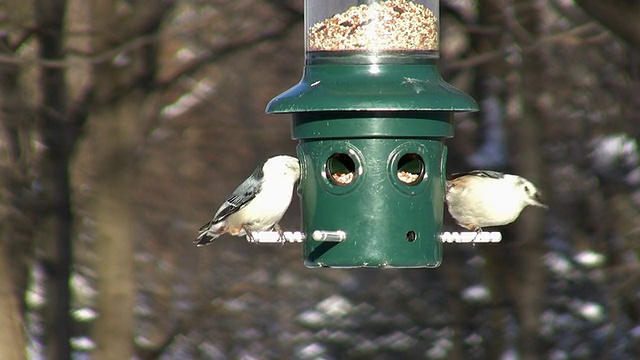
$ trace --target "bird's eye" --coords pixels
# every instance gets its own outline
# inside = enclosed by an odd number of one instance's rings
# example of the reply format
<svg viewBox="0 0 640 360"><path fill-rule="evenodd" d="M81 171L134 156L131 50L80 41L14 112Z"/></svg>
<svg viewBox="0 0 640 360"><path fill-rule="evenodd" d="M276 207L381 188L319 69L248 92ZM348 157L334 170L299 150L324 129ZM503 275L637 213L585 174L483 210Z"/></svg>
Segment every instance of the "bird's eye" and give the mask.
<svg viewBox="0 0 640 360"><path fill-rule="evenodd" d="M530 191L529 187L525 185L524 188L525 191L528 195L530 192Z"/></svg>

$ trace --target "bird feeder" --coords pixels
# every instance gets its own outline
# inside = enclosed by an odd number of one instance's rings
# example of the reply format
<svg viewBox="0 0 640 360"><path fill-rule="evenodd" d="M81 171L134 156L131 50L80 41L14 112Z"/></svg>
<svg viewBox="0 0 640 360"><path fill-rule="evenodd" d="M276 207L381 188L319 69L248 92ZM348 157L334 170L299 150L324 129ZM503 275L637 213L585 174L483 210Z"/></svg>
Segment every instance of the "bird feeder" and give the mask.
<svg viewBox="0 0 640 360"><path fill-rule="evenodd" d="M451 121L454 112L478 110L474 100L445 82L438 72L439 48L439 1L411 0L305 0L306 48L305 65L301 82L274 98L268 105L266 111L273 114L289 113L293 116L292 137L299 141L297 151L302 171L298 190L301 200L304 259L306 267L390 267L400 268L437 267L441 262L441 242L439 237L443 219L446 157L444 139L453 136Z"/></svg>

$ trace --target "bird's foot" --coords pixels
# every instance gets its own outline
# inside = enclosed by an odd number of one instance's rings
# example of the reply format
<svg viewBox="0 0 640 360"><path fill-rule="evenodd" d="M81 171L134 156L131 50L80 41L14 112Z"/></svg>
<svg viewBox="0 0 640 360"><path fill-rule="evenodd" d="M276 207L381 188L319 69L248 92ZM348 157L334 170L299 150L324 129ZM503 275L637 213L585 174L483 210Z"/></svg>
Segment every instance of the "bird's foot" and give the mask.
<svg viewBox="0 0 640 360"><path fill-rule="evenodd" d="M472 241L474 246L475 246L475 241L479 235L483 233L483 231L481 227L475 226L474 225L474 229L476 233Z"/></svg>
<svg viewBox="0 0 640 360"><path fill-rule="evenodd" d="M278 233L279 237L279 242L280 242L282 246L287 242L287 240L282 229L279 224L276 223L274 226L274 230Z"/></svg>
<svg viewBox="0 0 640 360"><path fill-rule="evenodd" d="M243 225L242 228L245 232L245 234L248 240L253 243L254 241L255 243L255 239L249 226L245 225Z"/></svg>

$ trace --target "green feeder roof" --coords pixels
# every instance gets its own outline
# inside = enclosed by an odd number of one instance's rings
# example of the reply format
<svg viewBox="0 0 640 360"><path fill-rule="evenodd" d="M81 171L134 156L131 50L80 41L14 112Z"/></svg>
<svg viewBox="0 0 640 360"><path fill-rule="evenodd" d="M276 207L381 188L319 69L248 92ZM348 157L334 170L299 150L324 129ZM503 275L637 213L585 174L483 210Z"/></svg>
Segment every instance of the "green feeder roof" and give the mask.
<svg viewBox="0 0 640 360"><path fill-rule="evenodd" d="M473 98L445 82L440 76L435 62L417 64L314 64L305 66L303 77L300 83L274 98L267 106L266 113L290 113L324 111L443 111L454 112L477 111L478 107Z"/></svg>

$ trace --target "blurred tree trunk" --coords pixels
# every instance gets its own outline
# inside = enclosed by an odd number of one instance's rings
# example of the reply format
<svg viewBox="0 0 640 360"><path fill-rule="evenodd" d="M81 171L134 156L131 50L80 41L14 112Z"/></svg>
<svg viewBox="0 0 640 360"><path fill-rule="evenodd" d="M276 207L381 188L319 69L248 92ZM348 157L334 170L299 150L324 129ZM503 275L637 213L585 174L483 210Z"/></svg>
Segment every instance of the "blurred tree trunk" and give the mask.
<svg viewBox="0 0 640 360"><path fill-rule="evenodd" d="M544 307L546 280L543 258L545 249L542 236L544 212L537 208L530 208L525 210L515 225L518 239L515 255L517 262L518 286L515 294L518 320L520 325L519 352L523 360L544 358L540 338L540 318ZM547 90L547 84L540 75L545 73L545 55L544 50L531 54L524 54L517 69L519 81L514 83L514 89L510 93L517 94L514 100L519 103L521 111L512 118L508 131L515 155L512 160L514 172L530 180L540 187L544 187L541 181L544 177L543 161L541 143L543 129L541 122L547 117L539 99ZM536 41L541 37L542 15L540 1L518 0L513 5L523 32L516 32L517 41L523 46Z"/></svg>
<svg viewBox="0 0 640 360"><path fill-rule="evenodd" d="M489 337L485 344L485 355L487 359L496 359L501 357L506 348L505 342L506 324L508 323L509 305L514 300L511 296L515 280L511 262L504 246L480 246L479 248L487 259L484 271L485 281L490 290L492 297L492 304L490 311L489 325L494 336ZM481 54L487 54L500 52L509 40L506 32L499 30L505 27L504 3L497 1L482 1L478 3L479 24L485 31L474 35L472 39L476 53ZM503 61L491 61L483 63L476 68L475 91L478 101L482 104L483 100L492 97L500 97L501 88L504 84L505 68ZM493 115L502 116L505 111L497 111L492 114L486 109L481 108L478 116L481 120ZM504 123L504 119L492 119L499 123ZM493 82L498 83L493 86L488 85ZM481 123L480 127L487 126ZM489 138L482 141L491 141Z"/></svg>
<svg viewBox="0 0 640 360"><path fill-rule="evenodd" d="M0 281L0 325L0 354L6 359L22 359L26 358L26 346L24 334L24 324L19 300L13 287L12 282L13 278L9 260L10 254L8 253L5 238L0 239Z"/></svg>
<svg viewBox="0 0 640 360"><path fill-rule="evenodd" d="M91 136L95 172L93 204L93 214L95 221L95 234L97 261L95 266L98 296L97 307L99 318L94 322L93 336L97 346L93 355L97 359L130 359L133 354L135 288L134 279L134 223L131 205L131 193L133 182L133 155L135 148L134 133L137 111L130 101L106 106L93 112L91 121L93 125ZM91 19L94 36L92 46L95 53L105 52L118 45L119 21L116 2L108 0L96 0L92 2ZM101 99L108 97L119 87L120 69L110 62L96 64L93 69L96 98Z"/></svg>
<svg viewBox="0 0 640 360"><path fill-rule="evenodd" d="M95 323L93 335L98 345L94 353L95 359L131 359L134 354L134 313L136 290L134 279L135 217L133 210L133 191L136 181L136 153L140 145L144 128L150 113L157 113L153 109L148 111L147 103L153 108L154 98L153 92L157 69L157 42L153 42L120 54L126 63L118 63L113 59L95 65L93 69L96 109L93 113L92 144L96 169L95 177L94 209L96 250L98 257L96 267L99 317ZM110 51L127 41L158 32L162 19L171 3L167 1L149 1L132 4L128 13L122 14L119 4L110 0L96 0L92 3L91 20L94 33L93 51L98 54Z"/></svg>
<svg viewBox="0 0 640 360"><path fill-rule="evenodd" d="M18 80L21 68L14 64L0 64L0 121L2 125L2 141L5 145L6 163L2 163L0 182L3 190L0 199L0 268L0 324L3 324L0 331L0 353L11 359L24 358L26 348L24 326L24 296L27 286L33 236L32 225L29 221L27 202L24 198L27 187L25 183L27 163L27 156L22 139L25 123L22 117L26 109L22 108ZM7 33L0 38L0 53L12 53Z"/></svg>
<svg viewBox="0 0 640 360"><path fill-rule="evenodd" d="M41 137L46 149L42 162L43 186L47 197L46 220L42 227L42 235L47 234L46 240L41 244L44 248L44 263L47 291L47 298L45 319L47 359L71 359L70 338L71 334L70 297L69 281L72 256L71 235L73 219L71 209L71 193L69 167L72 142L71 125L67 111L67 87L65 79L66 68L41 65L39 77L40 101L38 105L38 119ZM39 58L45 60L61 60L65 59L64 38L64 18L66 7L66 0L35 0L34 8L37 27L37 38L39 46Z"/></svg>
<svg viewBox="0 0 640 360"><path fill-rule="evenodd" d="M132 135L136 123L137 109L137 97L115 107L103 110L93 116L95 123L93 139L94 157L96 163L94 204L95 234L97 261L95 269L97 278L98 301L97 305L99 316L94 325L94 339L98 345L93 356L97 359L131 359L133 352L135 289L134 278L134 216L131 206L134 175L132 154L135 148L135 142Z"/></svg>

